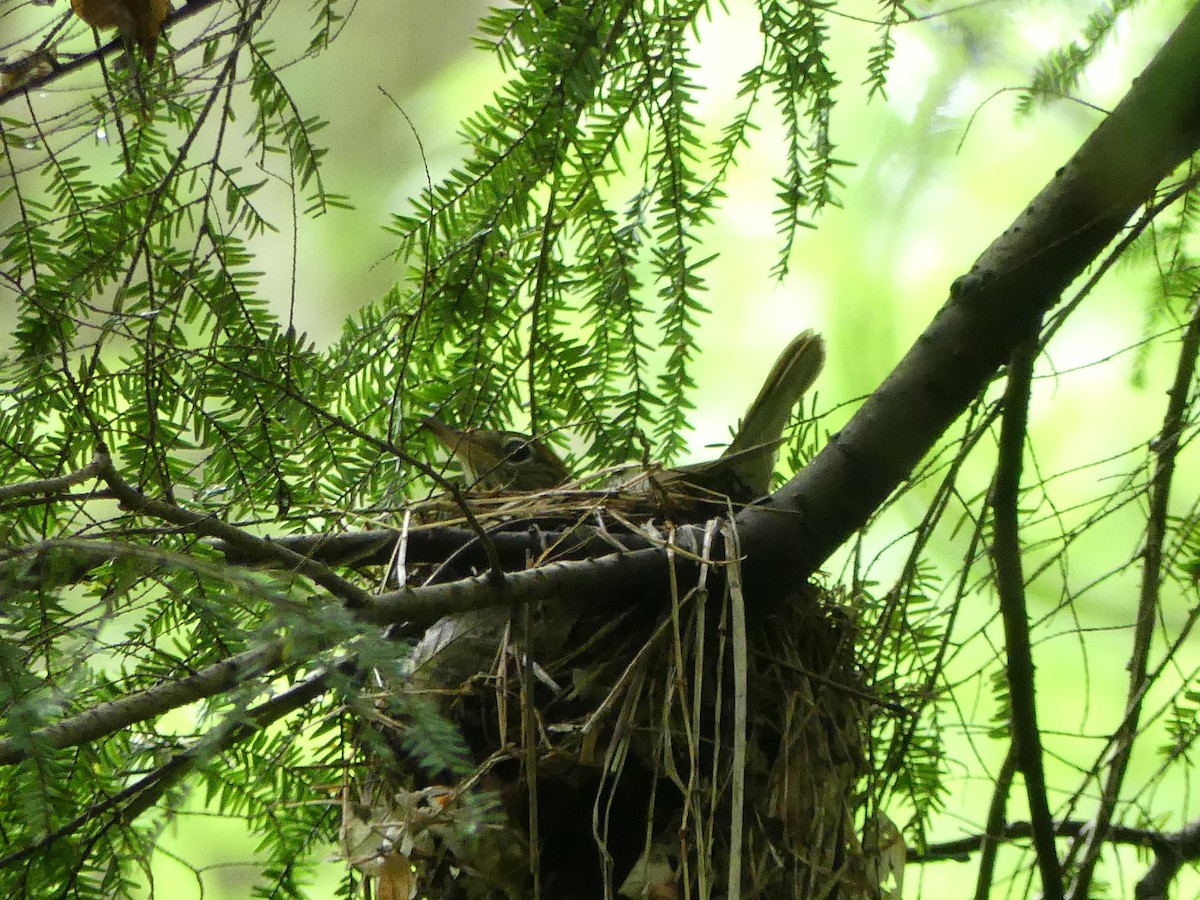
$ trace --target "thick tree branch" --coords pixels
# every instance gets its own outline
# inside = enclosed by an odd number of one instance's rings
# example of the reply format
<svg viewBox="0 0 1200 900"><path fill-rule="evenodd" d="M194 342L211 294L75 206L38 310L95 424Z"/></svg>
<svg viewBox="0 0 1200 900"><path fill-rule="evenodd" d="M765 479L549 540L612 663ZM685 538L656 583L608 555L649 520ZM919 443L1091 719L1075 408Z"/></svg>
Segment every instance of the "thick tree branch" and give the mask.
<svg viewBox="0 0 1200 900"><path fill-rule="evenodd" d="M1001 237L986 250L968 274L954 282L948 302L888 378L814 460L763 507L744 511L739 527L747 553L776 561L776 575L793 577L812 572L866 522L981 390L1020 341L1032 335L1041 317L1124 226L1136 209L1153 195L1157 184L1200 147L1200 9L1200 6L1192 10L1114 110Z"/></svg>
<svg viewBox="0 0 1200 900"><path fill-rule="evenodd" d="M401 532L387 528L358 532L324 533L277 536L255 546L215 539L212 545L230 565L242 567L291 568L280 561L279 548L325 565L355 569L389 564ZM630 532L619 533L578 526L562 532L532 527L512 531L510 522L503 531L489 530L489 537L504 571L523 570L531 559L543 558L551 547L556 561L594 558L618 551L644 550L656 546L648 536ZM111 541L74 538L70 540L71 555L53 554L60 542L42 542L35 546L11 548L0 553L0 573L12 571L10 560L21 558L29 568L21 573L44 587L81 582L97 567L116 558ZM405 560L408 565L438 565L445 575L469 574L486 569L491 560L476 531L446 524L413 528L406 535Z"/></svg>
<svg viewBox="0 0 1200 900"><path fill-rule="evenodd" d="M645 595L660 596L668 584L667 552L662 547L634 552L616 553L594 559L551 563L521 572L508 574L498 583L487 575L382 594L357 614L365 621L380 625L399 624L427 626L442 616L488 607L549 601L569 597L578 602L627 606ZM692 565L685 554L677 553L671 556L676 569ZM683 529L675 537L684 539L697 529Z"/></svg>
<svg viewBox="0 0 1200 900"><path fill-rule="evenodd" d="M594 558L615 552L648 549L655 545L646 535L629 532L621 533L580 526L561 531L546 530L531 523L526 529L510 521L501 531L484 525L503 568L507 571L523 569L529 560L544 557L549 546L557 560ZM290 535L274 538L270 542L330 566L356 567L388 564L400 534L397 530L382 529L362 532L330 534ZM490 558L477 533L472 529L446 525L435 525L409 529L406 538L406 563L451 565L465 571L480 571L489 564ZM271 562L222 541L215 544L230 564L255 566Z"/></svg>
<svg viewBox="0 0 1200 900"><path fill-rule="evenodd" d="M923 851L910 851L907 858L909 863L925 863L946 861L965 862L987 842L1003 842L1031 839L1034 827L1028 822L1011 822L997 833L981 834L931 844ZM1156 841L1171 841L1188 830L1197 828L1197 823L1190 823L1185 831L1165 834L1157 831L1116 825L1103 838L1109 843L1151 848ZM1056 830L1061 837L1074 837L1083 833L1091 826L1090 822L1082 820L1066 820L1058 823ZM1200 854L1200 845L1194 847L1193 852Z"/></svg>
<svg viewBox="0 0 1200 900"><path fill-rule="evenodd" d="M1167 900L1170 886L1182 865L1200 859L1200 820L1192 820L1181 831L1149 838L1147 842L1154 852L1155 862L1135 887L1134 896L1140 900Z"/></svg>
<svg viewBox="0 0 1200 900"><path fill-rule="evenodd" d="M406 589L368 598L351 612L360 621L375 625L393 625L395 637L416 636L443 616L493 607L566 600L626 606L648 593L653 596L667 585L666 550L655 549L629 553L615 553L599 559L551 564L507 575L498 583L489 574L455 582ZM217 663L187 676L96 707L78 715L41 728L21 740L0 739L0 766L26 760L34 747L59 749L96 739L181 706L219 694L279 666L283 659L283 641L277 640ZM686 547L671 555L673 567L681 571L691 566ZM328 649L331 642L313 641L313 652Z"/></svg>

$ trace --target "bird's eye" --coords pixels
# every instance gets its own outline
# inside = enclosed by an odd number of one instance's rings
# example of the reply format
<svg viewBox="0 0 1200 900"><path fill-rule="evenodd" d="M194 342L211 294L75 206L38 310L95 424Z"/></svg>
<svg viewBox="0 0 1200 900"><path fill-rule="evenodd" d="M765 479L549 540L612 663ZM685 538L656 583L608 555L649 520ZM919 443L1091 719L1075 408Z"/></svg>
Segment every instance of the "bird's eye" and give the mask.
<svg viewBox="0 0 1200 900"><path fill-rule="evenodd" d="M534 453L528 441L515 437L511 437L505 439L502 445L506 459L511 462L517 464L523 464L528 462L533 459Z"/></svg>

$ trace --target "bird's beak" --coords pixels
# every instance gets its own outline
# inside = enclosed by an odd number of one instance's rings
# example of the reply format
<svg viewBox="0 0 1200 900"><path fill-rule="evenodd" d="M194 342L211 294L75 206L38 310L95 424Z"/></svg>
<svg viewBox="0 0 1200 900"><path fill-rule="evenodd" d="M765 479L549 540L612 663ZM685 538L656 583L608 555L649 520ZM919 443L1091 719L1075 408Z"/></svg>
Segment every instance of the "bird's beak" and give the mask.
<svg viewBox="0 0 1200 900"><path fill-rule="evenodd" d="M460 446L464 442L465 434L460 430L450 426L434 416L429 416L424 419L424 423L439 441L453 453L457 454Z"/></svg>
<svg viewBox="0 0 1200 900"><path fill-rule="evenodd" d="M480 477L494 469L500 460L486 445L473 435L473 431L455 428L435 417L431 416L425 418L424 423L434 435L450 452L453 457L458 461L469 484L477 482Z"/></svg>

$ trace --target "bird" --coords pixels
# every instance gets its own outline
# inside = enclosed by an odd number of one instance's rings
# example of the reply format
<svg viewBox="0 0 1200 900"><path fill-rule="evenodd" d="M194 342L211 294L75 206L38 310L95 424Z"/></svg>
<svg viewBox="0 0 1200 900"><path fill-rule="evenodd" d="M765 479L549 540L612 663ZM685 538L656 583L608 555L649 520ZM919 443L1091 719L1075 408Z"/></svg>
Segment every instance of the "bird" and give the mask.
<svg viewBox="0 0 1200 900"><path fill-rule="evenodd" d="M149 64L154 62L160 28L169 11L169 0L71 0L72 9L79 18L89 25L97 29L117 28L127 46L137 43Z"/></svg>
<svg viewBox="0 0 1200 900"><path fill-rule="evenodd" d="M618 476L607 485L616 489L713 500L725 498L735 503L748 503L768 493L783 431L796 404L815 381L824 364L825 352L822 338L809 329L796 336L779 356L727 448L716 459L663 470L644 469ZM571 479L571 473L554 451L537 439L518 432L481 429L458 429L431 415L424 422L444 446L458 459L470 484L483 490L530 491L552 490Z"/></svg>
<svg viewBox="0 0 1200 900"><path fill-rule="evenodd" d="M646 472L644 477L656 480L673 495L683 487L686 493L695 497L714 499L726 497L734 503L748 503L769 493L784 429L794 408L815 381L823 367L825 358L824 340L812 330L805 330L795 337L780 354L755 398L748 407L731 442L717 458L667 470L661 473Z"/></svg>
<svg viewBox="0 0 1200 900"><path fill-rule="evenodd" d="M480 429L457 429L430 415L424 423L459 461L469 486L492 491L502 490L520 492L554 489L570 479L572 474L554 451L537 439L517 432Z"/></svg>
<svg viewBox="0 0 1200 900"><path fill-rule="evenodd" d="M533 674L521 696L521 703L549 688L559 709L589 709L612 689L610 680L625 667L612 667L608 656L631 635L640 635L639 615L655 616L653 603L643 605L627 619L624 613L614 619L612 607L598 608L580 596L566 595L521 611L516 617L507 605L452 614L429 627L404 662L409 689L425 696L443 698L465 731L493 718L481 698L487 696L506 710L514 672ZM824 343L816 333L807 330L791 341L774 365L727 448L714 460L673 468L632 467L608 481L606 488L653 497L655 510L678 524L708 517L715 506L749 502L769 492L782 433L796 405L816 379L824 363ZM468 486L487 491L552 492L572 482L570 470L550 447L537 438L517 432L453 427L435 416L424 421L431 432L461 464ZM539 776L541 797L553 796L555 777L548 766ZM514 829L492 828L489 833L510 834ZM475 679L494 673L498 676L486 683ZM490 870L504 875L507 866ZM594 742L607 740L597 732Z"/></svg>

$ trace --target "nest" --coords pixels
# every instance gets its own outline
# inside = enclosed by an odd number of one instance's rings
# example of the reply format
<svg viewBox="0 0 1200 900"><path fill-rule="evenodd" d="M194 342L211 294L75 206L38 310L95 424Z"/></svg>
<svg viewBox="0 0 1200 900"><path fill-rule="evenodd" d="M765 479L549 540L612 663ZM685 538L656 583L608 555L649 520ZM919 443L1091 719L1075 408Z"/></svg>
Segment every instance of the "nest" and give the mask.
<svg viewBox="0 0 1200 900"><path fill-rule="evenodd" d="M403 684L388 684L370 727L400 747L408 722L386 713L398 691L431 698L440 714L455 724L474 762L471 772L449 779L424 771L402 752L370 760L346 798L344 852L350 862L377 880L377 897L399 900L420 896L485 898L562 897L897 897L904 847L889 822L863 813L864 740L873 704L855 674L853 618L813 585L801 585L766 618L747 617L732 518L709 520L701 546L668 548L700 560L697 582L673 585L669 597L590 610L568 598L519 611L482 611L439 621L414 649ZM558 491L473 500L473 515L488 528L523 527L532 520L607 532L634 530L654 541L674 541L669 514L654 495ZM431 503L417 512L431 521L443 510Z"/></svg>

